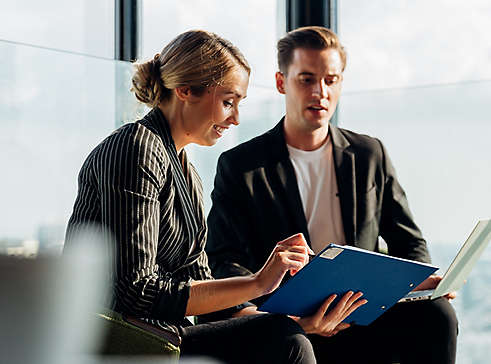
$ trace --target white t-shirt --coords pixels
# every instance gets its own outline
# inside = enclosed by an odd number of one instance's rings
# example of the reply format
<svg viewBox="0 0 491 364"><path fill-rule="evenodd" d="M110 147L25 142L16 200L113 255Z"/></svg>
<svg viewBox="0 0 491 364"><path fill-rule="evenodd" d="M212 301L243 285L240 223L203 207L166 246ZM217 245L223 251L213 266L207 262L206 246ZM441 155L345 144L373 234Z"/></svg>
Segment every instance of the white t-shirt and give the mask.
<svg viewBox="0 0 491 364"><path fill-rule="evenodd" d="M332 146L330 135L326 142L318 149L311 151L300 150L287 145L291 161L295 171L298 186L313 250L317 253L330 243L345 244L345 239L335 170L333 161Z"/></svg>

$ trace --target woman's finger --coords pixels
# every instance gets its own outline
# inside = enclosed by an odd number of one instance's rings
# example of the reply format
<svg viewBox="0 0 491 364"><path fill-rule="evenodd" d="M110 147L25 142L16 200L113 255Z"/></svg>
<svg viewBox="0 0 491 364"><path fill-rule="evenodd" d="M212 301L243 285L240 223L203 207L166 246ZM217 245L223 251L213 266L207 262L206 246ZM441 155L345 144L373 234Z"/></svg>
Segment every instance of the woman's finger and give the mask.
<svg viewBox="0 0 491 364"><path fill-rule="evenodd" d="M298 234L293 235L277 243L277 245L288 246L300 245L308 248L308 245L302 233L298 233Z"/></svg>
<svg viewBox="0 0 491 364"><path fill-rule="evenodd" d="M277 247L275 249L276 252L289 252L300 253L309 256L308 247L300 245L287 246L283 245L277 245Z"/></svg>
<svg viewBox="0 0 491 364"><path fill-rule="evenodd" d="M295 271L299 271L304 266L302 263L302 262L294 260L288 260L283 262L285 270Z"/></svg>
<svg viewBox="0 0 491 364"><path fill-rule="evenodd" d="M290 262L296 262L301 264L300 267L301 268L308 263L308 256L307 256L303 254L297 253L281 252L283 253L278 253L278 259L287 264Z"/></svg>
<svg viewBox="0 0 491 364"><path fill-rule="evenodd" d="M308 263L309 259L308 255L304 253L297 253L288 251L284 251L282 252L277 252L276 254L279 259L285 264L288 265L290 261L291 262L296 262L300 263L300 266L295 266L296 271L289 272L293 275L304 266ZM292 267L287 267L290 268Z"/></svg>

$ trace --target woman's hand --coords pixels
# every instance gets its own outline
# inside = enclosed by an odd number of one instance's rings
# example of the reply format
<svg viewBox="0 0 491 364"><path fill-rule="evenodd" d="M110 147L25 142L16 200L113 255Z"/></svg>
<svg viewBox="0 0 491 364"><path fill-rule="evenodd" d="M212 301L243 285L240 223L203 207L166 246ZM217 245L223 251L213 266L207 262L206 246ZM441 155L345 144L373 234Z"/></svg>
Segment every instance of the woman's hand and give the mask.
<svg viewBox="0 0 491 364"><path fill-rule="evenodd" d="M309 260L309 255L314 253L309 247L302 233L298 233L282 241L278 242L264 265L254 276L259 288L263 294L268 294L275 290L280 284L286 272L289 270L292 276L301 269Z"/></svg>
<svg viewBox="0 0 491 364"><path fill-rule="evenodd" d="M240 276L214 280L191 281L190 293L186 309L186 315L199 315L228 308L250 300L271 292L277 288L285 274L289 269L292 275L302 268L309 261L309 253L313 253L307 244L301 233L292 236L278 243L262 268L256 273L249 276ZM250 309L243 312L247 313Z"/></svg>
<svg viewBox="0 0 491 364"><path fill-rule="evenodd" d="M367 299L360 299L363 293L359 292L355 294L351 291L350 291L345 294L333 308L326 314L331 303L335 300L336 296L335 294L329 296L319 308L317 312L313 315L308 317L301 317L289 316L293 319L302 327L307 334L316 334L329 337L335 335L340 331L350 327L350 324L344 323L342 321L358 308L367 303Z"/></svg>

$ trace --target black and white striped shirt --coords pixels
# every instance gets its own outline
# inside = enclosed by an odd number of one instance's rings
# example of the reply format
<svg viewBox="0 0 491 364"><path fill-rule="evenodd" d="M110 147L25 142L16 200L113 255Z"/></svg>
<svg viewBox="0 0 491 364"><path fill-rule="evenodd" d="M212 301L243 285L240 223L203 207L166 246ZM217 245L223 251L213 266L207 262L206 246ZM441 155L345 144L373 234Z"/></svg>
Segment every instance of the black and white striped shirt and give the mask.
<svg viewBox="0 0 491 364"><path fill-rule="evenodd" d="M206 221L203 207L201 183L196 171L188 160L184 150L178 155L170 133L169 125L160 109L155 108L141 120L121 127L100 143L90 154L82 166L78 180L79 188L72 215L68 223L65 248L77 240L72 238L87 224L98 225L111 234L116 243L113 272L113 308L117 311L135 316L161 319L171 322L179 322L184 318L189 292L189 280L212 279L204 249L206 238Z"/></svg>

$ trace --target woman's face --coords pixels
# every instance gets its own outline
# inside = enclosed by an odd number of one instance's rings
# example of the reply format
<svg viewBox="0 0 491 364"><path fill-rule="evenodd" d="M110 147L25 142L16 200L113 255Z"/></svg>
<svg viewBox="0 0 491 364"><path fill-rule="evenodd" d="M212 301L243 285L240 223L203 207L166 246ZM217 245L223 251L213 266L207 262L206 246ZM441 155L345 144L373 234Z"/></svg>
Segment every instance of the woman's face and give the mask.
<svg viewBox="0 0 491 364"><path fill-rule="evenodd" d="M214 145L217 141L227 130L230 126L239 124L239 102L246 97L249 79L248 73L241 67L236 67L229 72L222 85L218 86L210 87L200 96L193 96L188 100L184 118L184 131L189 142L207 146Z"/></svg>

